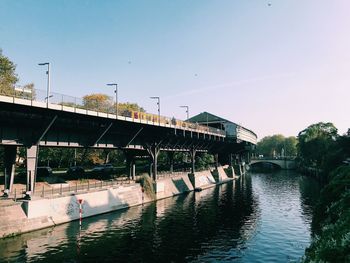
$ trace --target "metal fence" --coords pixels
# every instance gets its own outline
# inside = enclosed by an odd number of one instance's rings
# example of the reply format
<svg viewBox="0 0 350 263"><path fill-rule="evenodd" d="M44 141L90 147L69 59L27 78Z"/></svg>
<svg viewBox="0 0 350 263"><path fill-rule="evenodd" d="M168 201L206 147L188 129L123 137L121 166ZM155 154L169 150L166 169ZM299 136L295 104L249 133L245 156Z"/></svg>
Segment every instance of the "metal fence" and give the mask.
<svg viewBox="0 0 350 263"><path fill-rule="evenodd" d="M91 182L88 180L87 182L81 181L77 181L73 184L66 183L47 185L41 185L41 186L37 184L35 190L31 195L35 197L50 198L60 196L75 194L91 191L96 191L100 189L105 189L117 186L124 185L129 185L136 182L126 177L105 181L97 181ZM26 195L26 188L17 189L19 188L14 188L12 192L13 193L9 193L9 198L18 199L24 198Z"/></svg>
<svg viewBox="0 0 350 263"><path fill-rule="evenodd" d="M15 98L31 101L46 103L60 105L62 110L67 107L72 107L76 112L76 109L80 109L88 111L94 111L98 113L116 114L116 107L111 97L104 100L81 98L71 96L53 92L47 97L46 91L38 89L31 89L18 87L12 90L0 90L0 95L10 97L12 97L15 103ZM173 118L137 111L131 111L121 107L118 111L118 116L131 118L135 121L145 121L148 123L168 125L182 129L192 129L197 131L210 133L225 136L226 134L224 130L189 122L184 121Z"/></svg>

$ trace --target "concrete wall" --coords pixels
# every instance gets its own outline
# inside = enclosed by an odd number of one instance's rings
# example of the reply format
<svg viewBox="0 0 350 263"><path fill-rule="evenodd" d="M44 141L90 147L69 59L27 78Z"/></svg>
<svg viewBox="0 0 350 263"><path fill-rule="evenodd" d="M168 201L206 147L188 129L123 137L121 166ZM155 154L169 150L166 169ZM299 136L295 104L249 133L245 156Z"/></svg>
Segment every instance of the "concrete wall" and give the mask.
<svg viewBox="0 0 350 263"><path fill-rule="evenodd" d="M12 235L39 229L79 219L79 204L78 199L82 199L83 217L87 217L137 205L152 201L152 200L146 193L142 193L141 186L138 184L127 186L120 186L103 190L53 198L40 198L28 201L18 202L8 206L0 206L0 237Z"/></svg>
<svg viewBox="0 0 350 263"><path fill-rule="evenodd" d="M187 192L193 191L194 189L192 184L191 183L187 173L182 173L174 177L169 177L162 179L158 180L156 183L156 198L159 199L165 198L181 194Z"/></svg>
<svg viewBox="0 0 350 263"><path fill-rule="evenodd" d="M84 193L75 195L48 199L42 199L27 201L23 203L28 219L40 217L48 215L55 224L58 224L71 221L79 218L79 204L78 199L82 199L83 217L86 217L104 213L120 209L137 205L142 204L142 197L143 193L139 184L136 184L128 186L119 186L114 188L104 189L100 191ZM149 202L151 200L145 193L143 202Z"/></svg>
<svg viewBox="0 0 350 263"><path fill-rule="evenodd" d="M193 175L194 174L189 174L189 176L190 180L194 187L194 188L203 189L210 187L212 187L218 184L226 182L232 180L232 178L229 178L224 170L223 166L219 166L217 170L210 171L210 170L203 171L197 172Z"/></svg>
<svg viewBox="0 0 350 263"><path fill-rule="evenodd" d="M121 185L111 188L65 196L58 196L55 198L39 198L28 201L16 202L9 200L9 205L0 205L0 238L3 237L36 230L79 219L79 204L78 200L82 198L83 217L96 215L153 201L146 193L143 193L140 184L133 184L126 186ZM161 199L193 191L195 187L203 189L215 186L216 184L228 181L233 179L228 178L222 166L216 171L219 179L215 180L210 170L198 172L193 176L183 173L175 176L159 179L156 183L156 199Z"/></svg>
<svg viewBox="0 0 350 263"><path fill-rule="evenodd" d="M13 203L12 205L6 206L0 206L0 238L8 236L16 235L22 233L31 231L35 229L44 228L54 226L54 223L46 215L31 219L28 219L22 207L21 208L21 203Z"/></svg>

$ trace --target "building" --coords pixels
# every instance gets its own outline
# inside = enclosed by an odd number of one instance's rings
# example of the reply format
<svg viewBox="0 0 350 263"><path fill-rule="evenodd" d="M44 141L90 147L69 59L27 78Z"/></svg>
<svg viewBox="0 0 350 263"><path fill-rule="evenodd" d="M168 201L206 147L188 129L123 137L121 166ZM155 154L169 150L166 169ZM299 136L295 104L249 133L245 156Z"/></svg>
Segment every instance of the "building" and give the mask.
<svg viewBox="0 0 350 263"><path fill-rule="evenodd" d="M230 121L207 112L203 112L199 114L190 118L187 121L204 125L215 128L224 130L226 132L226 136L227 140L231 140L239 143L243 141L248 142L254 145L258 144L257 143L257 135L252 131L242 126Z"/></svg>

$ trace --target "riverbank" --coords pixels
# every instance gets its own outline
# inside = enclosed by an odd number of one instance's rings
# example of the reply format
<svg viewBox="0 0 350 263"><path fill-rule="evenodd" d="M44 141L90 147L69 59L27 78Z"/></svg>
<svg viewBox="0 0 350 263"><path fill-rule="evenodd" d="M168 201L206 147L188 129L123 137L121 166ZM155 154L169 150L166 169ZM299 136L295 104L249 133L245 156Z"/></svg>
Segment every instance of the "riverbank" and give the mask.
<svg viewBox="0 0 350 263"><path fill-rule="evenodd" d="M304 262L350 262L350 166L341 166L330 174L330 181L323 189L313 217L313 231L314 233L311 245L306 251L305 255Z"/></svg>
<svg viewBox="0 0 350 263"><path fill-rule="evenodd" d="M107 188L100 189L86 190L85 192L60 194L46 198L40 197L35 197L30 200L0 200L0 220L2 223L0 227L0 237L6 237L57 225L79 219L79 200L82 200L83 218L118 210L182 194L193 191L196 189L203 189L215 186L235 179L237 177L233 174L226 174L223 167L218 167L218 169L212 171L208 170L199 172L195 174L180 173L173 176L169 176L158 180L154 185L154 194L148 193L144 189L140 183L134 183L127 185L118 185Z"/></svg>

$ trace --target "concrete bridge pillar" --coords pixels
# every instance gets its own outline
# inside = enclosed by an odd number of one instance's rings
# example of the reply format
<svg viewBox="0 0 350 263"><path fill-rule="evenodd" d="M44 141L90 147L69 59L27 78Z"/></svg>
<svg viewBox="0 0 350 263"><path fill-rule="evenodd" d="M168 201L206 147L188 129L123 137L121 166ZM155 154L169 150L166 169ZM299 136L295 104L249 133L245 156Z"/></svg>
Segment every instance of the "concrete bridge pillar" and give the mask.
<svg viewBox="0 0 350 263"><path fill-rule="evenodd" d="M170 151L166 153L168 154L167 155L170 167L169 166L170 173L173 173L174 167L174 152Z"/></svg>
<svg viewBox="0 0 350 263"><path fill-rule="evenodd" d="M196 151L193 147L189 152L190 152L191 162L191 173L194 174L195 172L195 161Z"/></svg>
<svg viewBox="0 0 350 263"><path fill-rule="evenodd" d="M229 166L232 167L233 165L233 158L232 153L229 153L229 159L228 157L229 161Z"/></svg>
<svg viewBox="0 0 350 263"><path fill-rule="evenodd" d="M229 177L234 178L235 176L234 164L233 161L234 163L233 159L233 155L231 152L228 157L229 163L228 162L229 166L228 169Z"/></svg>
<svg viewBox="0 0 350 263"><path fill-rule="evenodd" d="M29 148L26 149L27 155L27 178L26 191L26 195L30 197L34 192L35 191L36 175L38 156L39 149L38 145L34 145Z"/></svg>
<svg viewBox="0 0 350 263"><path fill-rule="evenodd" d="M219 163L219 157L218 153L215 153L214 156L215 165L215 169L218 169Z"/></svg>
<svg viewBox="0 0 350 263"><path fill-rule="evenodd" d="M134 180L135 180L136 171L135 158L133 155L126 154L127 174L128 172L129 178L129 179Z"/></svg>
<svg viewBox="0 0 350 263"><path fill-rule="evenodd" d="M157 179L157 161L160 150L160 144L158 143L154 143L150 145L146 145L145 147L147 150L149 154L151 161L151 168L152 172L151 172L153 180L156 181Z"/></svg>
<svg viewBox="0 0 350 263"><path fill-rule="evenodd" d="M15 166L17 150L17 146L9 145L5 145L4 148L4 181L5 179L4 186L4 197L8 197L9 193L13 192L12 191L14 179L15 170Z"/></svg>

